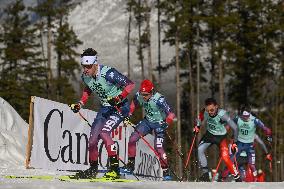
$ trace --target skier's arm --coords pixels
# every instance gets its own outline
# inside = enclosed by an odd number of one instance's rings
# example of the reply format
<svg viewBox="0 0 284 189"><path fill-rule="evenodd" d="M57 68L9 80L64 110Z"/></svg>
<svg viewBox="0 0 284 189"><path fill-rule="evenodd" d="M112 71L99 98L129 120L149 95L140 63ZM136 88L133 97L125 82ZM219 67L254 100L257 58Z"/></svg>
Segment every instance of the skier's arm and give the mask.
<svg viewBox="0 0 284 189"><path fill-rule="evenodd" d="M88 99L92 92L89 88L89 87L86 86L83 91L81 99L79 102L80 103L82 104L80 105L85 105L86 104Z"/></svg>
<svg viewBox="0 0 284 189"><path fill-rule="evenodd" d="M159 98L157 102L157 105L160 109L162 111L166 114L166 118L165 120L168 125L172 125L170 124L172 123L174 118L175 118L175 114L174 114L165 98L165 96L164 98L163 96Z"/></svg>
<svg viewBox="0 0 284 189"><path fill-rule="evenodd" d="M134 99L131 101L130 108L130 113L128 114L132 115L136 108L136 107L140 106L139 105L138 99L139 93L138 91L135 95Z"/></svg>
<svg viewBox="0 0 284 189"><path fill-rule="evenodd" d="M221 121L222 120L228 124L233 131L234 135L234 142L236 142L238 137L238 132L236 123L231 119L229 115L225 114L221 117Z"/></svg>
<svg viewBox="0 0 284 189"><path fill-rule="evenodd" d="M202 109L198 115L197 119L196 117L195 126L197 126L199 129L201 127L202 123L204 120L204 115L205 109Z"/></svg>
<svg viewBox="0 0 284 189"><path fill-rule="evenodd" d="M265 126L263 122L256 118L254 121L255 125L256 125L262 129L262 131L263 129L267 137L271 137L272 135L271 129Z"/></svg>
<svg viewBox="0 0 284 189"><path fill-rule="evenodd" d="M78 113L82 107L83 106L85 105L88 99L92 92L87 86L86 86L83 91L83 93L80 101L76 103L69 105L71 109L74 113Z"/></svg>
<svg viewBox="0 0 284 189"><path fill-rule="evenodd" d="M106 79L110 82L117 86L118 87L123 88L123 90L120 95L123 99L126 98L129 93L134 89L135 85L132 81L122 74L115 69L113 68L109 69L106 74Z"/></svg>
<svg viewBox="0 0 284 189"><path fill-rule="evenodd" d="M204 124L201 122L204 122L204 116L205 108L203 108L198 115L198 116L195 121L194 124L193 132L197 134L200 130L201 125Z"/></svg>
<svg viewBox="0 0 284 189"><path fill-rule="evenodd" d="M268 154L268 150L265 144L261 138L256 134L255 135L255 141L261 145L259 146L261 146L265 153L266 154Z"/></svg>

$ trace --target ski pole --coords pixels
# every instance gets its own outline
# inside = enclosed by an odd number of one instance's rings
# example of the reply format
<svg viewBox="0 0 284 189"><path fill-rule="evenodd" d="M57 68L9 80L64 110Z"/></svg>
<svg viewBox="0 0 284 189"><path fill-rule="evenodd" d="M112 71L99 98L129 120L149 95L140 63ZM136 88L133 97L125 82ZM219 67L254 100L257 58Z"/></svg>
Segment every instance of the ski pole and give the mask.
<svg viewBox="0 0 284 189"><path fill-rule="evenodd" d="M272 167L272 158L271 161L269 163L270 173L272 173L273 172ZM270 150L271 152L272 150L272 142L269 142Z"/></svg>
<svg viewBox="0 0 284 189"><path fill-rule="evenodd" d="M136 131L134 132L137 132L140 137L144 142L154 153L158 158L160 160L164 163L166 164L164 160L161 158L160 158L159 154L151 145L144 137L136 128L135 126L134 128L134 124L129 121L126 121L125 123L130 126ZM182 181L180 177L179 179L179 175L178 177L177 175L169 166L168 168L179 181Z"/></svg>
<svg viewBox="0 0 284 189"><path fill-rule="evenodd" d="M196 139L197 134L196 132L192 141L190 149L188 153L186 162L184 168L184 172L186 172L186 170L188 166L190 158L194 144ZM185 174L183 174L182 179L183 181L184 177Z"/></svg>
<svg viewBox="0 0 284 189"><path fill-rule="evenodd" d="M134 171L129 172L139 181L140 180L136 175L134 172ZM125 167L127 166L125 162L123 161L121 157L118 156L119 159Z"/></svg>
<svg viewBox="0 0 284 189"><path fill-rule="evenodd" d="M91 128L92 126L89 122L80 112L79 110L78 113L79 115ZM71 107L71 105L67 105L70 107Z"/></svg>
<svg viewBox="0 0 284 189"><path fill-rule="evenodd" d="M183 155L178 149L178 145L176 143L171 137L167 130L166 129L166 133L171 142L174 144L176 152L178 153L182 161L183 161Z"/></svg>
<svg viewBox="0 0 284 189"><path fill-rule="evenodd" d="M212 182L213 182L216 175L220 166L222 160L222 156L221 158L220 156L219 161L215 170L216 170L216 171L212 177Z"/></svg>

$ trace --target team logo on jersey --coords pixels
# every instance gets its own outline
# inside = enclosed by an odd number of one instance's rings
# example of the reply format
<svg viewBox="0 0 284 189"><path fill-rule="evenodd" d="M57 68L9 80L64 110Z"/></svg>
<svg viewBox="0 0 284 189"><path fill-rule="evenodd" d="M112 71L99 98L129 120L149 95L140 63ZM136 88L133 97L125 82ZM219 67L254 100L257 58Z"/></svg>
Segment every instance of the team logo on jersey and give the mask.
<svg viewBox="0 0 284 189"><path fill-rule="evenodd" d="M160 103L163 103L164 102L164 98L162 96L159 100Z"/></svg>
<svg viewBox="0 0 284 189"><path fill-rule="evenodd" d="M113 71L112 73L111 71L110 76L113 80L114 75Z"/></svg>

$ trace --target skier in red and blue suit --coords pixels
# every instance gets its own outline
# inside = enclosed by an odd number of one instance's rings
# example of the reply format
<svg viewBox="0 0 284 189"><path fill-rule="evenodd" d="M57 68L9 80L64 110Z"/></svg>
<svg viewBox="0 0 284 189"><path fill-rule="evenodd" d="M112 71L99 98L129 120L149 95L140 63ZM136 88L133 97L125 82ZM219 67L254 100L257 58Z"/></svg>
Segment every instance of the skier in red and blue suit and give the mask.
<svg viewBox="0 0 284 189"><path fill-rule="evenodd" d="M81 55L81 64L84 70L81 77L85 86L80 102L71 105L71 109L75 113L79 111L81 107L85 105L92 92L96 93L99 98L101 106L97 113L97 115L92 124L89 141L89 158L90 168L86 170L78 172L74 177L81 178L95 178L98 170L98 145L99 139L102 139L106 147L110 164L108 171L104 177L119 178L119 160L117 156L116 146L110 135L113 129L117 128L120 123L129 115L130 105L126 97L134 88L134 83L114 68L99 64L97 58L97 53L93 48L88 48Z"/></svg>
<svg viewBox="0 0 284 189"><path fill-rule="evenodd" d="M135 165L136 147L136 143L141 137L153 132L155 133L154 147L159 157L162 169L163 169L163 180L171 180L172 178L169 172L169 168L166 154L164 149L165 131L172 123L175 115L169 105L164 96L154 90L154 84L149 80L142 80L140 87L139 92L137 92L131 104L131 113L140 105L145 111L145 115L144 119L140 121L136 127L135 131L131 134L128 145L128 162L127 166L128 170L133 171Z"/></svg>

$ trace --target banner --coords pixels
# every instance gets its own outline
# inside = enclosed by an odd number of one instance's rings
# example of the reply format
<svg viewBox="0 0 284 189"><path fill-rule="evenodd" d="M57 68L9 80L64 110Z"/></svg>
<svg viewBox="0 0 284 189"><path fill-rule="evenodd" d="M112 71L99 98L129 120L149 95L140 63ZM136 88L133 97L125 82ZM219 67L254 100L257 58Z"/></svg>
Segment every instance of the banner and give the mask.
<svg viewBox="0 0 284 189"><path fill-rule="evenodd" d="M83 170L89 168L88 161L88 143L90 131L90 127L87 122L82 119L78 114L73 113L68 105L52 101L37 97L34 97L33 108L33 133L31 155L29 163L31 167L53 170ZM137 143L137 147L135 169L135 173L146 176L160 177L161 173L160 162L152 150L140 139ZM127 164L128 159L127 155L129 138L134 129L132 127L121 124L111 133L111 135L117 146L119 158ZM101 139L99 142L99 170L105 170L107 165L108 157L105 147ZM96 116L96 112L85 109L81 109L80 112L88 121L91 125ZM153 146L155 137L149 134L144 138ZM122 167L124 163L120 162L120 166Z"/></svg>

